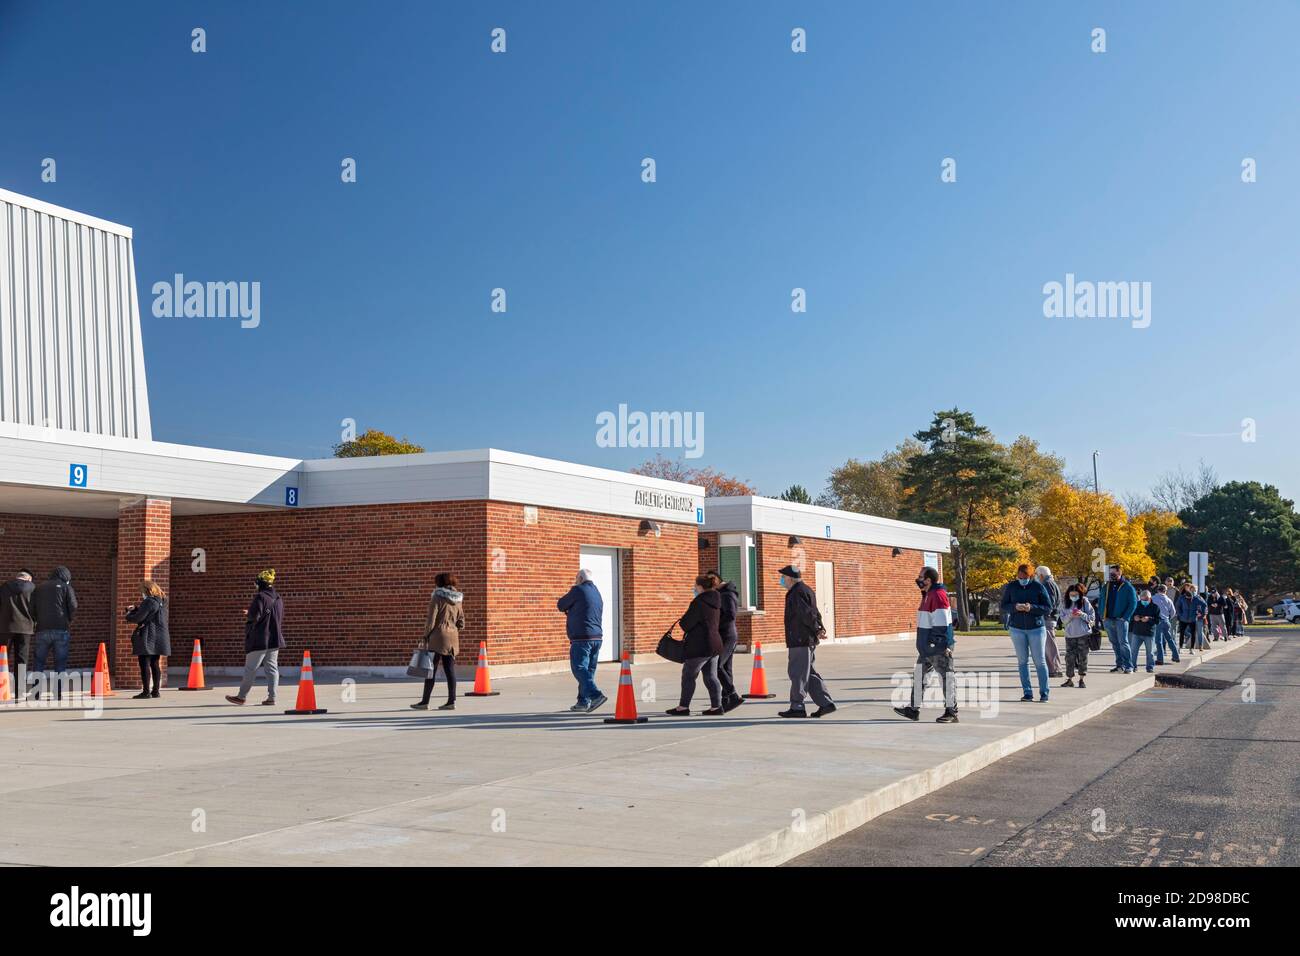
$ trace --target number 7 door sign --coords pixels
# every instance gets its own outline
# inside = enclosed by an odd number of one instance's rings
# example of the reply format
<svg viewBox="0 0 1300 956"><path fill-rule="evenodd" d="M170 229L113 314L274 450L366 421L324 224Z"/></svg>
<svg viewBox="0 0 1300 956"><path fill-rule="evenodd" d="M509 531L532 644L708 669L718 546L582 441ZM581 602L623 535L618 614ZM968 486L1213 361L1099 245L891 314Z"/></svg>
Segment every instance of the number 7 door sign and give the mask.
<svg viewBox="0 0 1300 956"><path fill-rule="evenodd" d="M69 487L87 487L88 477L88 467L83 464L70 464Z"/></svg>

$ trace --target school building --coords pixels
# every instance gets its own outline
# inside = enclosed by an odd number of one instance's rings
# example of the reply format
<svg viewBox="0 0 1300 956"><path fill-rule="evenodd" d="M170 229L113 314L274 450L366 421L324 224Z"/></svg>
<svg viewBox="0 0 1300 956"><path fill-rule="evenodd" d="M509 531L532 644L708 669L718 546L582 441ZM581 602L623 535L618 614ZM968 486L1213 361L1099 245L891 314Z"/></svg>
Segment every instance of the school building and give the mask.
<svg viewBox="0 0 1300 956"><path fill-rule="evenodd" d="M461 661L471 666L480 640L487 641L495 672L503 676L568 668L564 618L554 607L580 567L589 569L605 599L604 660L653 652L659 638L690 602L695 574L718 569L742 589L741 641L782 646L780 567L793 562L816 592L830 636L837 640L911 637L917 600L914 578L923 563L939 564L950 540L946 530L755 497L706 499L702 487L493 449L357 459L303 460L157 442L152 437L131 229L0 189L0 578L28 566L39 582L58 564L70 568L80 607L72 628L71 667L90 668L99 642L107 644L115 681L139 686L124 609L138 600L141 581L153 578L169 593L173 673L188 666L193 640L201 639L206 667L215 674L243 665L243 615L258 570L273 566L285 602L288 667L308 648L318 669L399 676L421 631L436 572L454 571L466 596Z"/></svg>

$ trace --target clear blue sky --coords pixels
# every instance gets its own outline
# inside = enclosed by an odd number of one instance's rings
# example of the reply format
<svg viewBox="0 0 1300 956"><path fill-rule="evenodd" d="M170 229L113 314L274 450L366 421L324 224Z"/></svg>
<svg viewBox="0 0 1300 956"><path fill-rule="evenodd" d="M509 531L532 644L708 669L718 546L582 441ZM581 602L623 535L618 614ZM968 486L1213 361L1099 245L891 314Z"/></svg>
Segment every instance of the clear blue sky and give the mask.
<svg viewBox="0 0 1300 956"><path fill-rule="evenodd" d="M1296 407L1300 262L1300 7L1293 3L492 3L0 2L0 186L132 226L156 439L273 453L326 456L345 416L442 450L491 446L625 469L652 453L596 447L596 414L618 408L705 412L705 463L750 480L772 495L794 481L820 491L829 470L849 457L875 457L950 405L969 409L1005 441L1029 433L1082 473L1098 447L1104 488L1143 491L1160 472L1206 459L1226 478L1258 478L1300 498ZM247 331L231 320L153 318L151 285L179 271L191 279L261 282L262 327ZM1151 327L1114 319L1045 319L1042 286L1072 271L1082 280L1152 282ZM208 53L189 52L192 27L207 28ZM356 157L359 182L340 183L340 160ZM489 32L505 27L509 52L491 55ZM490 289L507 289L508 313L489 311ZM790 52L791 28L808 30L808 53ZM807 289L808 313L790 312L791 288ZM940 183L942 158L957 158L958 182ZM1241 183L1242 158L1257 159L1258 183ZM58 182L40 182L42 158L57 159ZM1094 26L1107 29L1107 53L1089 51ZM658 182L641 183L644 156L657 160ZM1257 421L1257 442L1239 440L1245 417Z"/></svg>

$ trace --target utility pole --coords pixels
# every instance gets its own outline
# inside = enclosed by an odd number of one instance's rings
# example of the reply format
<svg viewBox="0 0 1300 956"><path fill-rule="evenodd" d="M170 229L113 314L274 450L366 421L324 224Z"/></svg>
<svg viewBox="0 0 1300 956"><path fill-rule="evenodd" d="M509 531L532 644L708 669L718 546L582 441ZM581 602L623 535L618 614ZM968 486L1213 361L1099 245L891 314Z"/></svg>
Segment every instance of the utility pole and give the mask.
<svg viewBox="0 0 1300 956"><path fill-rule="evenodd" d="M1094 474L1094 488L1095 494L1099 495L1098 466L1097 462L1099 451L1094 450L1092 454Z"/></svg>

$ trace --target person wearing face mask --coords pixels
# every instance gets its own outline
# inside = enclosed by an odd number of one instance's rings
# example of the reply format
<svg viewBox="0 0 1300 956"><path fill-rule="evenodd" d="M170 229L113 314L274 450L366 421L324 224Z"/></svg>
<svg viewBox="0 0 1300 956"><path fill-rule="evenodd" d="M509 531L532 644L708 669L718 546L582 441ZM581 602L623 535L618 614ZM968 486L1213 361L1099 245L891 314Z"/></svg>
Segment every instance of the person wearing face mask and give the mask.
<svg viewBox="0 0 1300 956"><path fill-rule="evenodd" d="M226 695L226 700L233 704L244 705L255 682L258 668L264 669L267 677L268 695L261 703L268 706L275 705L278 686L278 652L286 646L283 631L283 600L274 587L276 573L274 569L260 571L256 578L256 592L245 614L245 669L240 688L235 695Z"/></svg>
<svg viewBox="0 0 1300 956"><path fill-rule="evenodd" d="M678 706L665 712L671 716L688 716L698 676L702 673L711 706L702 713L711 717L723 714L721 687L717 673L718 658L723 648L719 627L722 603L721 596L714 588L712 575L701 575L695 579L692 601L679 622L683 632L684 655L681 677L681 692Z"/></svg>
<svg viewBox="0 0 1300 956"><path fill-rule="evenodd" d="M1073 679L1077 669L1079 677L1077 686L1084 689L1090 643L1090 637L1093 630L1096 615L1091 603L1078 585L1071 585L1067 591L1062 615L1065 627L1066 651L1066 679L1061 687L1076 687Z"/></svg>
<svg viewBox="0 0 1300 956"><path fill-rule="evenodd" d="M1049 677L1054 679L1061 676L1059 650L1055 640L1056 623L1060 615L1061 591L1049 568L1045 566L1038 566L1034 574L1047 590L1051 603L1051 609L1045 620L1045 658L1049 673Z"/></svg>
<svg viewBox="0 0 1300 956"><path fill-rule="evenodd" d="M801 579L801 572L792 566L784 566L779 573L779 583L786 591L784 613L784 625L788 675L791 681L790 708L778 714L784 718L804 718L809 716L805 710L804 696L811 696L818 707L810 716L818 718L831 714L837 709L822 678L815 669L815 647L825 633L821 615L816 605L815 594Z"/></svg>
<svg viewBox="0 0 1300 956"><path fill-rule="evenodd" d="M744 703L744 698L737 692L733 675L733 662L734 652L738 642L738 633L736 621L739 608L739 592L735 584L729 581L724 582L717 574L709 574L712 585L718 592L721 602L721 611L719 623L719 631L722 642L722 651L718 661L718 676L722 689L722 705L724 710L729 712Z"/></svg>
<svg viewBox="0 0 1300 956"><path fill-rule="evenodd" d="M916 645L918 654L914 677L910 707L894 707L895 713L914 721L919 720L923 700L925 675L934 671L943 685L945 712L936 719L937 723L959 723L956 695L956 686L952 649L955 643L953 632L951 607L945 587L940 581L937 569L925 566L915 582L923 595L917 615Z"/></svg>
<svg viewBox="0 0 1300 956"><path fill-rule="evenodd" d="M1204 632L1203 625L1208 606L1204 599L1198 595L1192 582L1184 582L1181 592L1175 602L1175 607L1179 623L1179 644L1191 650L1204 648Z"/></svg>
<svg viewBox="0 0 1300 956"><path fill-rule="evenodd" d="M1115 656L1115 665L1110 672L1132 673L1137 662L1130 660L1129 623L1137 607L1137 594L1132 584L1124 578L1120 565L1111 565L1108 570L1108 580L1102 584L1099 595L1100 611L1099 615Z"/></svg>
<svg viewBox="0 0 1300 956"><path fill-rule="evenodd" d="M1164 652L1167 645L1171 652L1173 664L1180 662L1177 642L1173 636L1173 624L1177 617L1175 606L1168 593L1166 585L1160 584L1152 597L1152 601L1160 610L1160 619L1157 625L1156 636L1156 666L1165 665Z"/></svg>
<svg viewBox="0 0 1300 956"><path fill-rule="evenodd" d="M1146 672L1150 673L1154 672L1154 663L1153 644L1160 617L1160 610L1152 601L1152 593L1145 588L1139 595L1137 607L1131 619L1129 635L1130 643L1129 655L1132 668L1136 670L1139 647L1145 645L1145 658Z"/></svg>
<svg viewBox="0 0 1300 956"><path fill-rule="evenodd" d="M1227 637L1225 615L1226 603L1217 586L1211 588L1207 602L1208 607L1209 635L1210 642Z"/></svg>
<svg viewBox="0 0 1300 956"><path fill-rule="evenodd" d="M1017 655L1019 674L1023 692L1022 701L1033 701L1033 696L1027 661L1032 657L1037 675L1040 703L1049 700L1048 670L1045 659L1045 644L1046 638L1045 621L1052 607L1048 591L1036 577L1028 564L1021 564L1017 571L1017 577L1003 588L1000 604L1001 611L1008 622L1008 629Z"/></svg>

